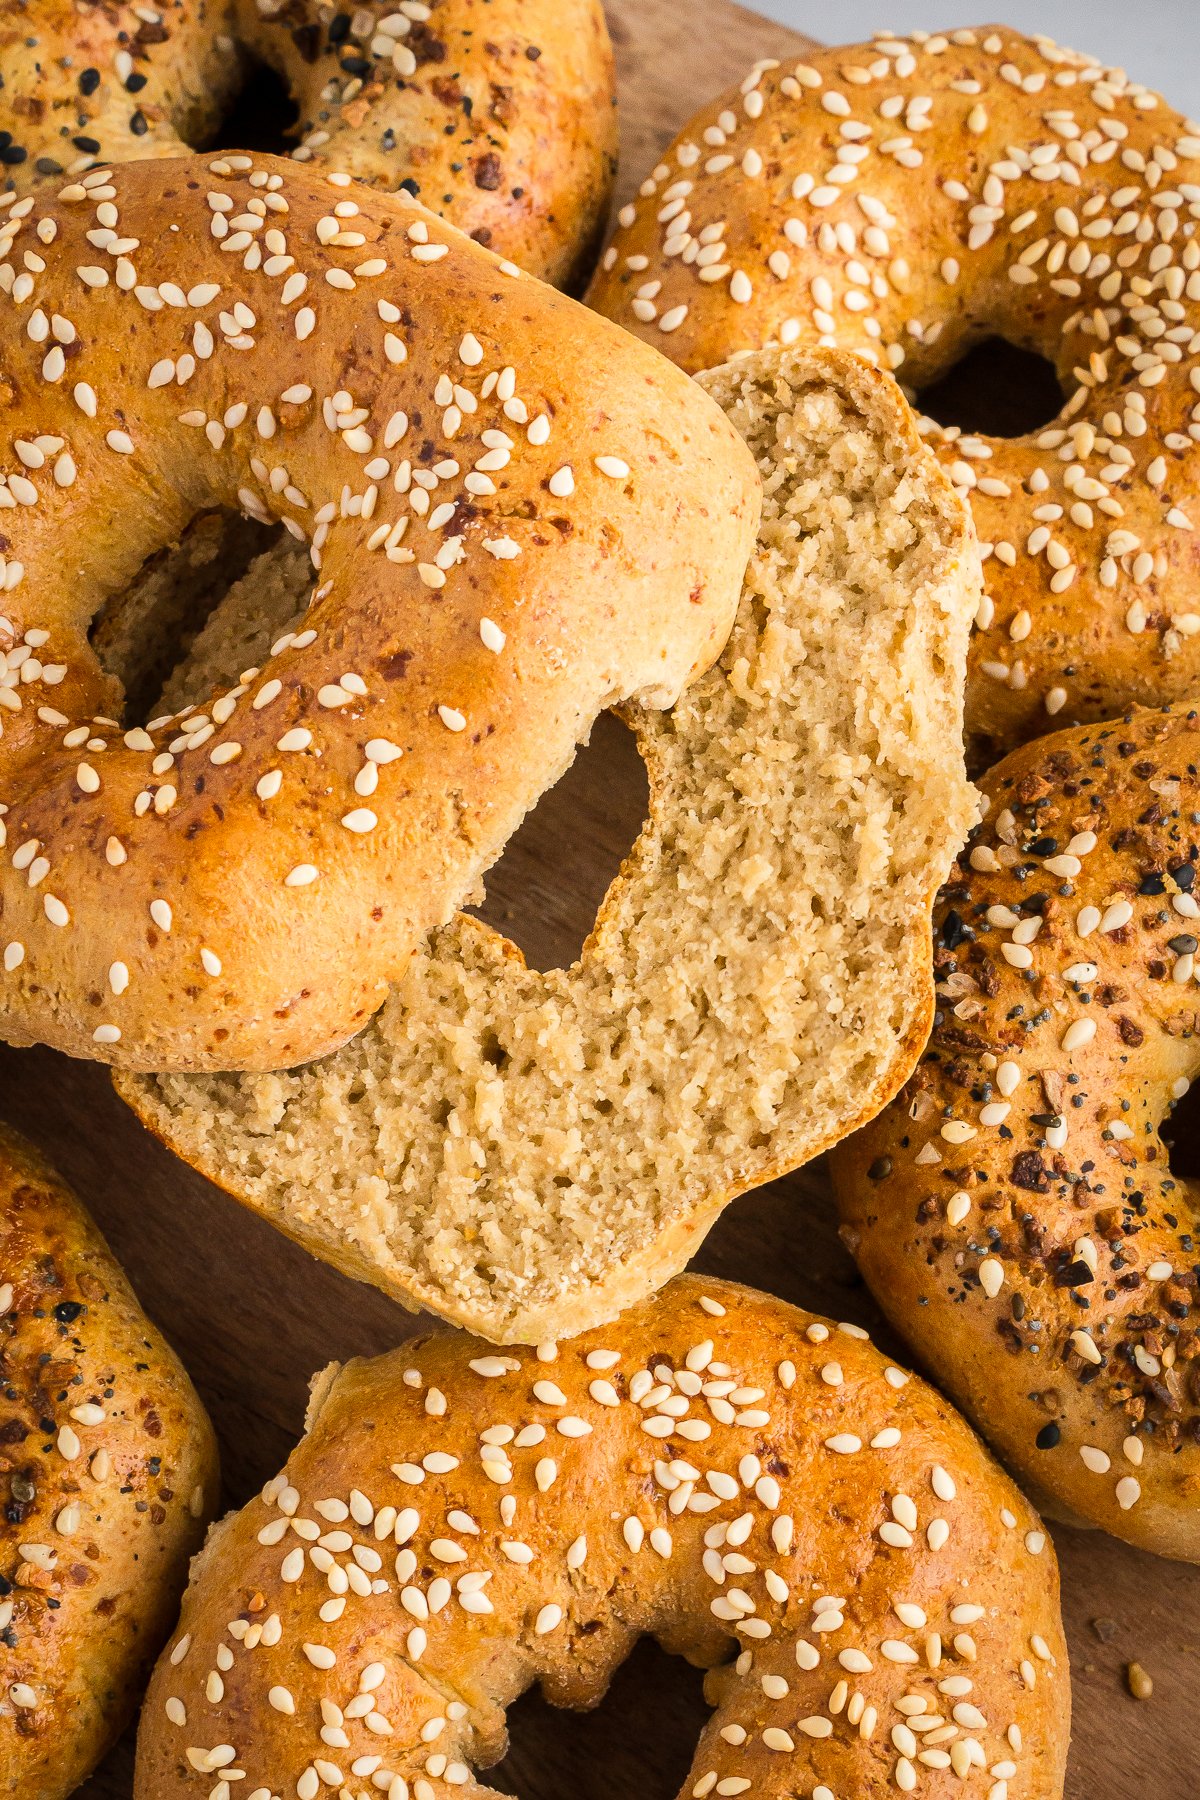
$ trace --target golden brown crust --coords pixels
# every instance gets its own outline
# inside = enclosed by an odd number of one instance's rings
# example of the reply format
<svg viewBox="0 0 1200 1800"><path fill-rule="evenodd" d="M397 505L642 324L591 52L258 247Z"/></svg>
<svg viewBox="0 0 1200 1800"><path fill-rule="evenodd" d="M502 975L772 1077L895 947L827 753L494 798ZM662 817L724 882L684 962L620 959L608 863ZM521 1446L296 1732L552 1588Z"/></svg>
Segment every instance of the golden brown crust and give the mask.
<svg viewBox="0 0 1200 1800"><path fill-rule="evenodd" d="M297 109L295 158L319 173L342 170L371 186L393 192L402 186L477 240L557 285L568 286L585 276L605 221L616 162L616 121L611 48L600 0L426 0L407 7L376 0L339 11L310 0L184 0L156 10L121 1L0 0L0 127L9 134L2 153L6 184L17 192L106 163L176 156L209 142L254 60L278 70Z"/></svg>
<svg viewBox="0 0 1200 1800"><path fill-rule="evenodd" d="M1040 352L1056 369L1066 404L1050 427L1013 440L924 426L945 466L972 506L985 557L986 593L968 664L967 723L982 762L1047 727L1191 694L1200 678L1200 617L1195 608L1200 510L1197 330L1200 326L1200 130L1135 82L1041 39L987 26L909 41L882 34L869 44L816 52L805 63L764 64L691 120L628 208L589 295L591 303L694 371L770 341L839 343L894 371L914 395L942 375L976 341L995 335Z"/></svg>
<svg viewBox="0 0 1200 1800"><path fill-rule="evenodd" d="M60 1800L82 1781L130 1719L148 1667L170 1628L187 1569L217 1500L216 1447L207 1417L176 1357L144 1315L102 1237L78 1201L22 1139L0 1126L0 1558L0 1788L14 1800Z"/></svg>
<svg viewBox="0 0 1200 1800"><path fill-rule="evenodd" d="M1031 1509L941 1399L872 1350L857 1327L828 1325L751 1289L685 1276L610 1327L545 1352L497 1356L482 1342L444 1333L321 1377L306 1437L260 1497L217 1527L196 1566L175 1640L156 1670L139 1735L136 1800L205 1797L226 1766L243 1770L247 1793L314 1796L353 1780L390 1796L490 1795L471 1775L505 1753L504 1707L536 1680L554 1704L592 1706L640 1633L712 1670L707 1693L716 1706L682 1793L881 1797L919 1783L929 1800L958 1796L972 1769L1044 1800L1060 1800L1069 1726L1069 1688L1053 1552Z"/></svg>
<svg viewBox="0 0 1200 1800"><path fill-rule="evenodd" d="M6 593L0 594L0 839L0 1034L139 1069L278 1068L327 1051L366 1022L418 942L470 893L529 807L567 765L601 707L634 697L666 703L717 654L728 632L758 512L758 478L741 439L707 396L663 359L400 197L348 191L275 159L182 159L128 165L13 208L9 293L0 292L0 423L15 445L1 489ZM102 673L86 633L93 613L196 513L216 505L283 522L311 547L319 582L300 631L283 634L265 663L200 707L126 730L118 685ZM229 214L238 230L215 238L209 224ZM13 273L32 242L41 268ZM266 261L250 257L264 218Z"/></svg>
<svg viewBox="0 0 1200 1800"><path fill-rule="evenodd" d="M1200 1561L1200 1350L1195 1187L1171 1174L1160 1127L1197 1073L1196 939L1200 721L1183 705L1053 735L1014 753L984 779L990 810L935 910L935 961L941 1006L922 1066L890 1109L832 1157L847 1239L881 1305L1013 1469L1054 1507L1159 1553Z"/></svg>
<svg viewBox="0 0 1200 1800"><path fill-rule="evenodd" d="M464 916L430 938L369 1028L328 1060L280 1075L121 1077L119 1092L177 1153L336 1267L497 1340L535 1342L595 1325L679 1271L732 1197L809 1159L879 1110L911 1070L933 1013L928 930L932 898L976 814L961 762L961 685L968 625L978 599L978 566L966 511L925 449L896 385L846 354L813 349L747 357L705 380L752 447L765 485L764 513L737 620L717 667L693 683L670 713L630 709L651 785L650 815L574 967L538 972L499 934Z"/></svg>

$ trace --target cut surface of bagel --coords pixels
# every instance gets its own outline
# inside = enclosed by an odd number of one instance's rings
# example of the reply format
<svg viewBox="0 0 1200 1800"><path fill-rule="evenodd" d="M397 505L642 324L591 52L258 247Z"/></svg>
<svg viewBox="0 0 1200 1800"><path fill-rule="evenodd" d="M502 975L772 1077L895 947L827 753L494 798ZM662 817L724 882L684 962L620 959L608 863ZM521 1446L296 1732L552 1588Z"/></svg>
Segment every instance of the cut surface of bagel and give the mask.
<svg viewBox="0 0 1200 1800"><path fill-rule="evenodd" d="M917 1072L889 1108L831 1157L846 1240L880 1305L923 1362L1047 1509L1092 1524L1145 1549L1200 1563L1200 1274L1197 1185L1171 1168L1171 1113L1200 1073L1195 876L1200 858L1200 716L1185 703L1054 734L1017 750L984 777L985 817L934 910L938 1003L933 1034Z"/></svg>
<svg viewBox="0 0 1200 1800"><path fill-rule="evenodd" d="M474 1776L505 1755L507 1705L535 1682L553 1704L593 1707L637 1638L647 1633L703 1669L711 1706L681 1795L876 1800L915 1790L933 1800L987 1792L1061 1800L1071 1702L1054 1551L1035 1514L950 1407L873 1348L860 1328L828 1323L747 1288L685 1276L605 1329L540 1354L496 1355L480 1340L445 1332L317 1377L306 1437L258 1497L217 1526L196 1563L177 1632L156 1671L140 1727L134 1800L208 1800L224 1769L237 1768L248 1797L380 1793L393 1800L496 1796Z"/></svg>
<svg viewBox="0 0 1200 1800"><path fill-rule="evenodd" d="M395 1295L504 1341L537 1341L605 1319L679 1270L731 1197L809 1159L881 1107L910 1070L931 1019L930 901L975 813L962 768L960 691L967 625L978 596L978 564L965 510L926 451L894 383L840 352L763 353L714 374L707 384L752 447L765 488L764 518L734 630L720 661L667 713L638 709L632 716L651 784L650 815L575 966L538 973L495 931L465 915L432 936L371 1026L336 1055L284 1074L121 1079L118 1090L169 1146L317 1254Z"/></svg>
<svg viewBox="0 0 1200 1800"><path fill-rule="evenodd" d="M218 1500L216 1448L209 1420L181 1365L141 1308L109 1248L81 1204L28 1144L0 1125L0 1357L4 1406L0 1470L0 1787L9 1800L64 1800L99 1762L129 1720L151 1664L172 1626L189 1563Z"/></svg>

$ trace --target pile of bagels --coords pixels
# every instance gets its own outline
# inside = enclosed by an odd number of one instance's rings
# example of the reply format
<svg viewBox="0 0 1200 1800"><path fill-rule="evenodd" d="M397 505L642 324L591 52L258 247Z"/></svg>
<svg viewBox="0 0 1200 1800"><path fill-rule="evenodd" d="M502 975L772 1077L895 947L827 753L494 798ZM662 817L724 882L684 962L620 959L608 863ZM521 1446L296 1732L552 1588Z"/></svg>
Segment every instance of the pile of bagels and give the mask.
<svg viewBox="0 0 1200 1800"><path fill-rule="evenodd" d="M110 1066L119 1097L176 1153L325 1262L448 1325L314 1377L302 1439L258 1495L220 1520L216 1439L200 1398L80 1201L5 1118L0 1137L0 1771L12 1800L60 1800L84 1783L140 1709L132 1800L448 1800L506 1754L505 1708L536 1683L556 1705L592 1707L642 1634L704 1668L708 1705L684 1796L1062 1800L1071 1693L1053 1543L1035 1508L1163 1556L1200 1563L1200 1222L1193 1188L1170 1168L1170 1118L1200 1067L1200 129L1119 70L999 26L898 37L757 65L686 125L607 226L617 173L614 65L601 0L176 0L172 6L0 0L0 1041ZM573 965L541 972L469 909L513 834L611 709L633 727L650 786L647 820ZM846 1247L925 1380L874 1348L862 1328L684 1268L730 1201L826 1152ZM991 437L925 416L920 396L994 337L1052 364L1062 410L1023 437ZM287 89L296 119L274 149L206 147L262 67Z"/></svg>

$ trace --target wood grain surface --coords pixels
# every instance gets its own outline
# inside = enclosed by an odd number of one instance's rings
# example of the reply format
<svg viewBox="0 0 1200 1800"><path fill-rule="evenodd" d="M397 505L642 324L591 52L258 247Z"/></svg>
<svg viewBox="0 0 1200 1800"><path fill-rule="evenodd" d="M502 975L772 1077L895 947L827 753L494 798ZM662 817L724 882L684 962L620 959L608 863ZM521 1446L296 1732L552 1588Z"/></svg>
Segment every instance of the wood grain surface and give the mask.
<svg viewBox="0 0 1200 1800"><path fill-rule="evenodd" d="M0 1114L44 1147L92 1208L150 1311L180 1351L213 1415L223 1450L225 1502L239 1505L280 1465L300 1428L309 1375L330 1359L382 1351L424 1326L376 1293L322 1267L190 1172L147 1136L117 1101L103 1070L44 1053L0 1049ZM1074 1674L1075 1726L1068 1790L1073 1800L1200 1800L1200 1570L1162 1563L1093 1534L1056 1529ZM622 1669L603 1707L585 1718L556 1712L531 1695L511 1710L512 1748L491 1781L529 1800L666 1800L678 1791L704 1711L698 1675L645 1643ZM493 873L485 913L544 967L573 958L604 888L640 825L646 785L627 732L606 718L567 778L543 801ZM805 40L721 0L609 0L620 65L624 192L634 186L684 119L758 57L802 49ZM697 1263L703 1269L762 1286L815 1310L859 1321L888 1338L836 1236L824 1170L820 1164L744 1198L728 1210ZM90 1800L130 1800L132 1736L80 1792ZM1124 1668L1138 1659L1155 1680L1153 1698L1137 1703L1125 1691ZM1011 1800L1047 1800L1046 1796L1014 1792Z"/></svg>

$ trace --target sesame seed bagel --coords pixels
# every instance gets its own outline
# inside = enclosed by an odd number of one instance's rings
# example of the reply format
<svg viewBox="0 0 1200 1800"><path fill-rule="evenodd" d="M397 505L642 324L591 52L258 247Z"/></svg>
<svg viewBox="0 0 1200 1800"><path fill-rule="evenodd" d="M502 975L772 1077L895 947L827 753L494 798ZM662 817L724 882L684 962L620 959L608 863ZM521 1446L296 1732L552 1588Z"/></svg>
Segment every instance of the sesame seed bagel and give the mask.
<svg viewBox="0 0 1200 1800"><path fill-rule="evenodd" d="M759 508L758 477L743 443L712 400L664 359L401 197L346 191L288 162L181 158L93 172L59 193L17 201L0 233L1 519L0 676L0 1035L136 1068L278 1068L326 1052L366 1022L427 932L451 916L541 792L563 772L600 709L633 697L668 704L725 642ZM87 635L92 618L192 517L219 506L283 524L309 548L319 579L300 624L199 704L151 720L123 719L120 684L103 673ZM260 268L208 231L216 207L268 205L274 253Z"/></svg>
<svg viewBox="0 0 1200 1800"><path fill-rule="evenodd" d="M600 0L376 0L342 10L312 0L176 0L169 6L70 0L0 0L0 170L10 194L105 163L178 156L209 141L256 62L279 73L297 110L295 159L322 173L339 170L387 192L403 187L478 240L546 279L565 286L585 276L605 221L616 162L616 120L611 49ZM225 231L261 229L219 216Z"/></svg>
<svg viewBox="0 0 1200 1800"><path fill-rule="evenodd" d="M658 1287L683 1266L732 1197L806 1161L879 1109L911 1071L933 1018L928 927L933 896L976 814L961 760L961 687L967 632L980 587L967 513L922 443L895 383L839 351L764 351L708 378L708 385L753 449L767 497L737 621L718 666L690 687L669 715L639 708L632 716L650 782L650 815L574 966L540 973L485 923L463 915L425 944L371 1026L331 1057L285 1074L121 1077L118 1091L174 1150L318 1255L413 1306L424 1306L498 1341L536 1342L591 1326Z"/></svg>
<svg viewBox="0 0 1200 1800"><path fill-rule="evenodd" d="M996 335L1046 356L1057 372L1065 404L1051 427L1015 440L922 425L972 508L985 556L986 595L977 617L969 666L967 721L981 764L1050 723L1109 717L1129 704L1188 696L1200 683L1200 613L1196 608L1200 414L1200 130L1120 71L999 26L823 51L802 64L757 64L742 84L696 115L628 206L590 294L591 303L695 371L772 340L835 342L895 371L914 396L948 370L973 343Z"/></svg>
<svg viewBox="0 0 1200 1800"><path fill-rule="evenodd" d="M182 1800L230 1791L252 1800L337 1793L415 1800L496 1793L473 1779L506 1751L504 1708L535 1681L557 1705L592 1707L638 1636L648 1634L705 1669L713 1716L702 1735L682 1794L875 1798L916 1787L931 1800L958 1795L974 1770L996 1800L1011 1791L1059 1800L1069 1732L1069 1685L1053 1551L1034 1513L941 1398L876 1353L859 1327L829 1324L750 1289L685 1277L605 1330L534 1355L496 1356L480 1341L445 1333L317 1377L306 1436L262 1494L216 1528L196 1562L176 1638L156 1669L139 1732L135 1800Z"/></svg>
<svg viewBox="0 0 1200 1800"><path fill-rule="evenodd" d="M1200 1069L1195 961L1200 907L1192 892L1200 841L1200 717L1182 704L1048 737L1012 754L986 777L987 817L940 898L934 921L939 1010L928 1050L911 1082L890 1108L832 1159L847 1239L882 1307L1014 1471L1053 1507L1162 1554L1200 1562L1200 1360L1196 1188L1171 1173L1163 1123Z"/></svg>
<svg viewBox="0 0 1200 1800"><path fill-rule="evenodd" d="M0 1788L10 1800L60 1800L85 1779L129 1720L151 1663L171 1628L187 1571L217 1499L216 1448L207 1416L174 1354L142 1312L122 1271L79 1201L25 1142L0 1125L0 1367L3 1373L3 1419L0 1430Z"/></svg>

